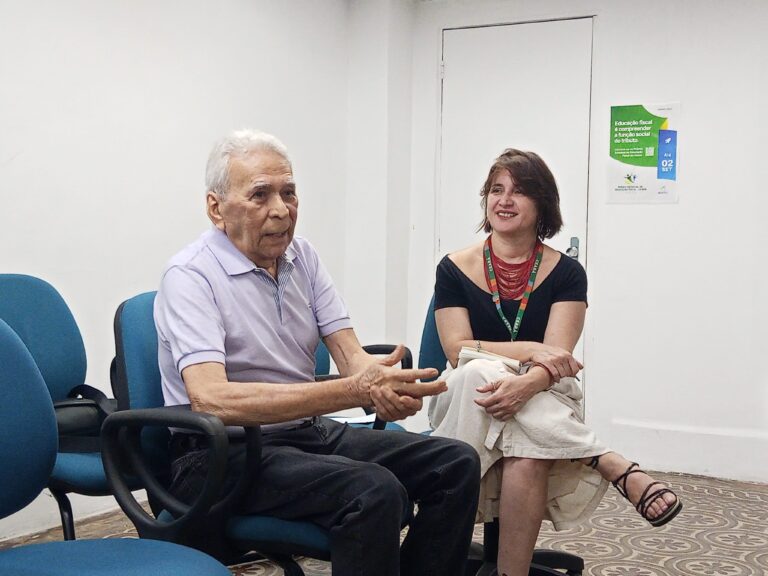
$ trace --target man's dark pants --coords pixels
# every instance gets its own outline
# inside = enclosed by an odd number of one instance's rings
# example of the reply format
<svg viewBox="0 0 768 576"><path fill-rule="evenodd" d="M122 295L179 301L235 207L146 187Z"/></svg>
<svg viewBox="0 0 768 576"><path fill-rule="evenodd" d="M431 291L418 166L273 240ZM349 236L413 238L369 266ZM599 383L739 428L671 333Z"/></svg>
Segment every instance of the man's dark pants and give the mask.
<svg viewBox="0 0 768 576"><path fill-rule="evenodd" d="M315 418L310 425L294 430L278 431L263 435L262 466L258 483L235 513L269 515L284 519L309 521L329 530L331 542L333 576L462 575L472 535L479 490L479 460L475 450L463 442L442 438L433 438L411 433L353 428L326 418ZM174 480L172 490L181 499L190 501L204 474L204 450L181 455L173 464ZM230 465L242 468L245 446L235 443L231 449ZM400 529L407 521L409 528L405 540L400 548ZM409 520L414 502L417 508L415 516Z"/></svg>

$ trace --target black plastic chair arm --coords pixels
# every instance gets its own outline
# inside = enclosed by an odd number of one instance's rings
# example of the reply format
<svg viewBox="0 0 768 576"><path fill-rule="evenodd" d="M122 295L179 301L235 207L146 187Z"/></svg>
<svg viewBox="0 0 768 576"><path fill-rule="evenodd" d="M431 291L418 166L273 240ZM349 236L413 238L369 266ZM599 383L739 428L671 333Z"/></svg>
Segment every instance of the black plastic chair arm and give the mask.
<svg viewBox="0 0 768 576"><path fill-rule="evenodd" d="M232 504L254 480L254 474L258 474L260 459L260 428L256 427L247 429L247 464L246 469L231 492L217 502L226 473L229 440L224 426L220 419L212 415L191 411L185 406L121 411L113 413L105 421L102 427L103 460L106 473L116 499L142 536L165 540L174 540L189 523ZM146 427L174 427L203 434L208 437L208 473L202 491L191 505L187 505L171 495L155 476L143 456L141 445L141 431ZM133 496L125 478L125 472L120 468L121 457L127 459L131 468L130 473L139 480L148 493L163 508L169 511L175 520L168 522L162 522L149 515Z"/></svg>
<svg viewBox="0 0 768 576"><path fill-rule="evenodd" d="M368 354L375 355L387 355L392 353L396 349L396 345L386 344L373 344L363 346L363 348ZM401 361L401 368L406 369L411 369L413 366L413 357L409 347L404 347L404 355Z"/></svg>
<svg viewBox="0 0 768 576"><path fill-rule="evenodd" d="M72 399L81 398L93 401L98 409L104 418L116 410L116 401L107 397L102 391L87 384L82 384L74 387L68 392L68 398Z"/></svg>
<svg viewBox="0 0 768 576"><path fill-rule="evenodd" d="M253 487L258 480L261 464L261 451L262 447L260 426L253 426L251 427L245 427L246 457L245 468L238 478L233 487L229 492L211 508L211 513L217 513L221 511L229 513L230 507L244 497L247 491Z"/></svg>

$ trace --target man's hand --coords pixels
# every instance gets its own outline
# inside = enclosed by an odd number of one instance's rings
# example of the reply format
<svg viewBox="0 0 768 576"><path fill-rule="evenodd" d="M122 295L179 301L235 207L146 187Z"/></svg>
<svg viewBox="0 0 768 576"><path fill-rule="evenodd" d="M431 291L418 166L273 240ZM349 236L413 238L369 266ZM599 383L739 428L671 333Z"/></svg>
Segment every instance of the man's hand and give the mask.
<svg viewBox="0 0 768 576"><path fill-rule="evenodd" d="M399 362L405 351L401 344L389 355L380 359L355 375L352 379L364 406L375 406L378 417L386 421L398 420L414 414L422 408L422 397L439 394L447 389L444 381L424 382L416 382L417 379L433 378L439 373L434 369L398 369L391 367Z"/></svg>

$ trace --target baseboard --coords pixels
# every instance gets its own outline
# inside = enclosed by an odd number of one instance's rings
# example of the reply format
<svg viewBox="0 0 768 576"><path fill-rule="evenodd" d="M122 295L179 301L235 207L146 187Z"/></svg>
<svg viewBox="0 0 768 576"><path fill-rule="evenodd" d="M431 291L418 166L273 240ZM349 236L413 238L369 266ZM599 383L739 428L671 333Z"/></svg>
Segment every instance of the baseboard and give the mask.
<svg viewBox="0 0 768 576"><path fill-rule="evenodd" d="M655 470L696 474L727 479L768 483L768 431L756 429L678 426L655 422L626 419L615 419L610 422L609 446L631 460L641 462L644 467Z"/></svg>

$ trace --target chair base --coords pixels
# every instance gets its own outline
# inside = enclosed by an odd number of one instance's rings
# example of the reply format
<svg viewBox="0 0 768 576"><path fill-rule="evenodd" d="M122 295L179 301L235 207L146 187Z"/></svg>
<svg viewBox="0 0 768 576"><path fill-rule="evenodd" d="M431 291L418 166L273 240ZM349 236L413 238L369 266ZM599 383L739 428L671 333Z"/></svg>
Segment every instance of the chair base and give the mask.
<svg viewBox="0 0 768 576"><path fill-rule="evenodd" d="M584 562L581 557L562 551L538 549L534 551L531 567L531 575L540 575L557 574L562 575L562 569L569 576L581 576L584 568ZM534 572L534 568L539 571Z"/></svg>
<svg viewBox="0 0 768 576"><path fill-rule="evenodd" d="M582 570L574 570L568 569L563 565L558 565L559 569L532 562L529 569L529 576L582 576ZM465 576L498 576L497 567L495 562L484 561L474 558L469 558L465 572ZM568 555L572 558L579 558L574 556Z"/></svg>
<svg viewBox="0 0 768 576"><path fill-rule="evenodd" d="M498 519L493 520L484 524L484 541L483 545L473 542L470 547L465 576L497 576L496 560L498 555L499 525ZM533 555L528 576L581 576L584 568L584 562L581 557L565 552L554 550L535 549Z"/></svg>

